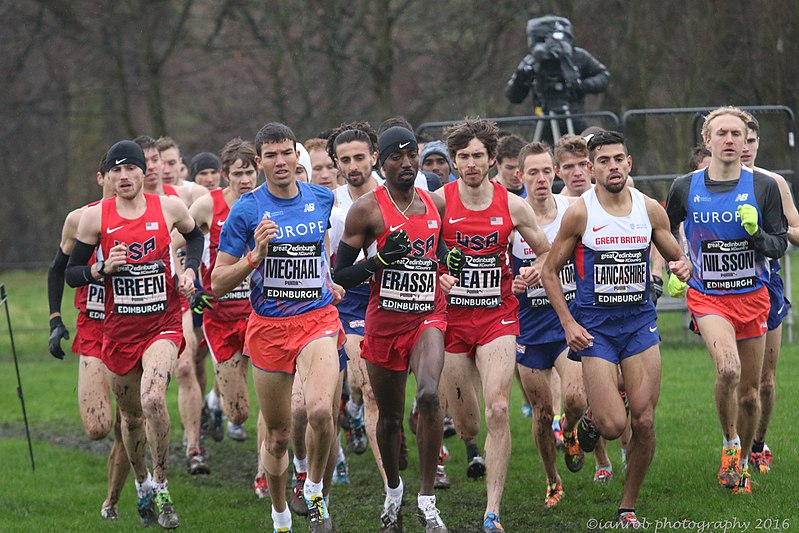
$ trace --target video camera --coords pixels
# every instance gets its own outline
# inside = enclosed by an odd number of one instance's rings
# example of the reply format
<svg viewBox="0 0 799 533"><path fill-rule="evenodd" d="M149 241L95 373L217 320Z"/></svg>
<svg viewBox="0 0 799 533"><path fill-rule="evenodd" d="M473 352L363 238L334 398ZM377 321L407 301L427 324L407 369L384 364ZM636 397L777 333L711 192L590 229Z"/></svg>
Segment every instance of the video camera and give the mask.
<svg viewBox="0 0 799 533"><path fill-rule="evenodd" d="M538 99L545 112L560 112L568 110L569 103L577 98L576 92L580 84L579 73L573 61L573 44L574 40L570 21L562 17L550 15L542 17L530 19L527 24L528 47L534 63L535 76L533 85L534 97Z"/></svg>

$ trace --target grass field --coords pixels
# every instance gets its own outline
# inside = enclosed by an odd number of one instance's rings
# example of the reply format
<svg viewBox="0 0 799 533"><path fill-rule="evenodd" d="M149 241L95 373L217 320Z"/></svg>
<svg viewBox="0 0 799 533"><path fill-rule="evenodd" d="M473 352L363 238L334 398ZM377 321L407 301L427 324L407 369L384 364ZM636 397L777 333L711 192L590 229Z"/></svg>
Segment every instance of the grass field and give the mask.
<svg viewBox="0 0 799 533"><path fill-rule="evenodd" d="M47 353L46 273L42 271L0 272L0 282L6 285L24 392L36 460L36 473L31 472L5 316L0 316L0 488L0 532L79 531L130 531L139 529L131 480L122 494L119 520L113 524L100 519L99 509L106 492L105 460L110 441L91 443L83 436L77 406L77 360L73 356L58 362ZM649 531L690 531L799 530L796 496L799 492L799 453L796 427L791 407L799 404L798 348L785 342L778 372L778 398L768 442L776 457L772 473L766 476L754 475L753 495L736 497L716 483L721 437L713 400L714 369L703 347L692 340L685 344L680 314L671 312L661 318L663 382L656 422L658 449L638 502L639 517L648 519ZM569 473L558 458L567 498L553 511L543 508L545 481L542 467L530 435L530 421L520 414L521 395L517 387L513 390L511 415L513 450L502 510L503 524L508 532L598 530L614 519L622 487L618 443L609 445L617 476L605 487L592 483L592 458L587 457L586 468L576 474ZM250 436L246 442L207 442L213 475L193 478L185 473L176 403L177 388L173 385L168 393L173 422L170 487L182 523L181 531L271 531L269 500L258 501L250 489L256 466L254 416L245 424ZM352 484L332 488L331 513L339 533L376 531L384 493L370 453L349 457ZM446 466L454 487L437 495L444 518L451 532L479 532L485 501L485 484L467 480L464 447L455 437L447 440L452 457ZM412 466L404 474L406 488L405 532L422 531L414 517L415 495L418 486L415 441L408 432ZM69 290L64 298L65 322L74 333ZM295 531L305 531L308 523L302 518L295 519ZM724 520L737 523L724 529Z"/></svg>

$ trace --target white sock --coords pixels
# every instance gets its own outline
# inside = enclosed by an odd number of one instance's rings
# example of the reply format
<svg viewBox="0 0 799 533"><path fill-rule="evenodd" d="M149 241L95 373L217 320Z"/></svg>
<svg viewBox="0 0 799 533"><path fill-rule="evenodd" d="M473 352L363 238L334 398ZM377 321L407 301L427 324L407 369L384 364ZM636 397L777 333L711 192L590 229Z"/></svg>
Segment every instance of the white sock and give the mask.
<svg viewBox="0 0 799 533"><path fill-rule="evenodd" d="M146 480L141 484L137 481L135 481L135 485L137 492L137 496L142 497L144 496L153 489L153 480L152 476L150 472L148 472Z"/></svg>
<svg viewBox="0 0 799 533"><path fill-rule="evenodd" d="M748 465L748 455L745 456L742 454L739 464L741 469L742 470L746 469Z"/></svg>
<svg viewBox="0 0 799 533"><path fill-rule="evenodd" d="M400 477L399 484L396 488L390 488L387 484L385 488L386 492L386 501L391 500L397 502L402 500L403 493L404 489L403 483Z"/></svg>
<svg viewBox="0 0 799 533"><path fill-rule="evenodd" d="M273 506L272 508L271 517L272 515L273 524L275 529L284 528L291 528L292 524L292 519L291 512L288 507L282 512L277 512Z"/></svg>
<svg viewBox="0 0 799 533"><path fill-rule="evenodd" d="M220 407L220 403L219 398L214 389L212 388L206 396L206 401L207 405L210 410L218 410Z"/></svg>
<svg viewBox="0 0 799 533"><path fill-rule="evenodd" d="M361 406L353 402L352 399L349 399L346 405L347 414L353 418L358 418L360 414L360 410Z"/></svg>
<svg viewBox="0 0 799 533"><path fill-rule="evenodd" d="M154 492L159 493L168 491L168 482L166 479L163 483L159 483L153 482L152 484Z"/></svg>
<svg viewBox="0 0 799 533"><path fill-rule="evenodd" d="M339 441L338 453L337 462L342 462L346 461L345 455L342 447L341 446L340 442Z"/></svg>
<svg viewBox="0 0 799 533"><path fill-rule="evenodd" d="M724 439L724 448L733 447L741 448L741 442L740 438L737 434L733 439L729 440Z"/></svg>
<svg viewBox="0 0 799 533"><path fill-rule="evenodd" d="M322 481L317 483L312 481L310 477L307 477L304 484L303 491L304 495L307 500L311 500L313 496L317 496L322 493L323 483Z"/></svg>
<svg viewBox="0 0 799 533"><path fill-rule="evenodd" d="M293 459L293 464L296 472L308 472L308 463L307 458L299 459L295 456Z"/></svg>
<svg viewBox="0 0 799 533"><path fill-rule="evenodd" d="M427 495L417 494L417 500L418 508L422 510L426 509L431 502L434 507L436 504L436 495Z"/></svg>

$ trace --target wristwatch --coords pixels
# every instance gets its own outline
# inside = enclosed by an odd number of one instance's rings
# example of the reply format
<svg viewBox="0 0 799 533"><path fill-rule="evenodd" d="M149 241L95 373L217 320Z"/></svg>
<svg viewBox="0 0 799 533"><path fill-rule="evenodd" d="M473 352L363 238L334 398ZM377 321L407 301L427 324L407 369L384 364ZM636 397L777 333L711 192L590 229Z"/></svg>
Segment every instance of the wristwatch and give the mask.
<svg viewBox="0 0 799 533"><path fill-rule="evenodd" d="M97 265L97 273L104 277L105 274L104 269L105 265L103 260L95 261L95 265Z"/></svg>

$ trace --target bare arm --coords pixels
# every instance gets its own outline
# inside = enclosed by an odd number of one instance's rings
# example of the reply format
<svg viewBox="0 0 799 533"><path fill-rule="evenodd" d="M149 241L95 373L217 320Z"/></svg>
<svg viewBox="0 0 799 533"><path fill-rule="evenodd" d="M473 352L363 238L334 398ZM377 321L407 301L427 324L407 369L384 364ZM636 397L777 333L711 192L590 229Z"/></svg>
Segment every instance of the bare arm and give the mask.
<svg viewBox="0 0 799 533"><path fill-rule="evenodd" d="M550 253L543 265L541 276L542 283L552 306L559 318L565 332L568 347L576 352L589 346L594 339L582 326L577 323L569 310L561 286L559 274L566 262L572 257L575 247L585 228L587 217L587 212L584 201L580 200L567 209L563 217L559 231L550 249Z"/></svg>
<svg viewBox="0 0 799 533"><path fill-rule="evenodd" d="M788 185L784 177L772 172L768 172L776 181L780 192L780 196L784 214L786 218L788 226L787 237L789 242L795 246L799 246L799 212L796 207Z"/></svg>
<svg viewBox="0 0 799 533"><path fill-rule="evenodd" d="M213 200L210 195L206 195L193 203L189 210L190 214L202 232L206 234L210 231L210 227L213 221Z"/></svg>
<svg viewBox="0 0 799 533"><path fill-rule="evenodd" d="M267 255L269 243L277 237L278 227L276 223L268 218L264 218L259 223L254 233L255 247L248 255L242 258L234 256L222 251L218 251L214 269L211 276L212 290L217 298L222 297L243 282L253 270L253 265L259 265Z"/></svg>
<svg viewBox="0 0 799 533"><path fill-rule="evenodd" d="M550 249L548 239L537 223L535 214L531 206L524 200L514 195L509 195L509 208L515 228L536 254L536 260L531 267L524 267L520 271L521 278L529 285L537 284L540 278L542 266L545 262Z"/></svg>
<svg viewBox="0 0 799 533"><path fill-rule="evenodd" d="M648 214L652 227L652 241L664 259L669 261L669 270L679 278L682 282L687 282L692 273L692 266L690 261L686 256L682 248L671 232L669 220L665 210L658 202L646 196L646 205Z"/></svg>

